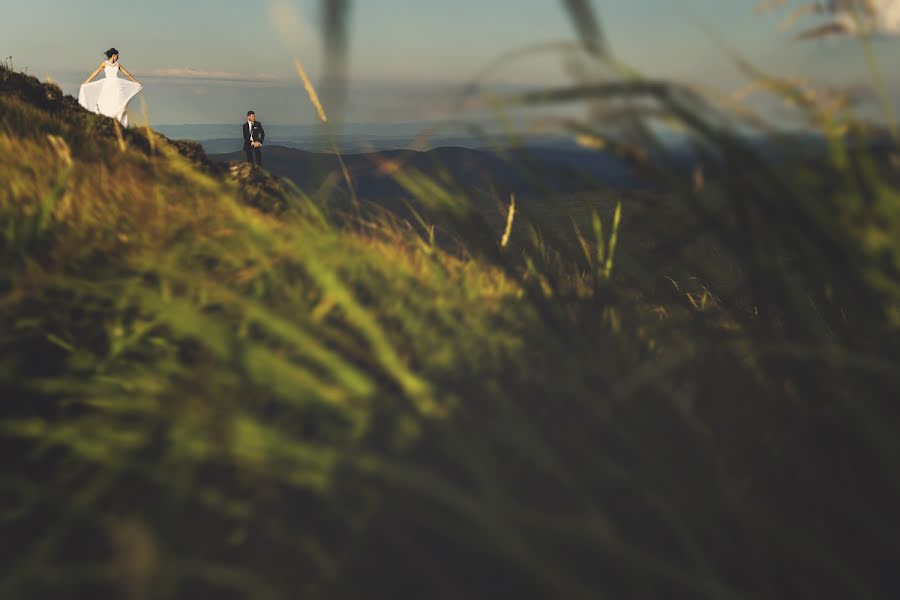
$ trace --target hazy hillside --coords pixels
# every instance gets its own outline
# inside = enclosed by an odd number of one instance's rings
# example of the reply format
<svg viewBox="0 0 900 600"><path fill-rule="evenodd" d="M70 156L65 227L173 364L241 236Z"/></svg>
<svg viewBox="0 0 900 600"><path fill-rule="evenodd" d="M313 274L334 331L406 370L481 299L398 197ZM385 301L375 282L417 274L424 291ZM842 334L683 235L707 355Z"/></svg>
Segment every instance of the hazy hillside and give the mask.
<svg viewBox="0 0 900 600"><path fill-rule="evenodd" d="M410 196L409 192L391 176L393 169L400 166L438 180L447 185L461 188L473 196L505 196L515 193L538 200L561 195L614 190L626 194L640 190L665 195L667 191L649 176L647 166L609 153L558 144L554 146L520 147L499 152L460 147L441 147L426 151L398 150L343 154L342 159L359 194L366 199L381 200ZM343 185L343 177L337 156L331 152L319 153L269 143L264 151L265 169L278 176L287 178L311 193L327 184ZM795 133L750 140L760 159L780 171L814 169L829 162L828 141L820 135ZM679 170L682 176L691 176L702 160L684 143L671 140L667 154L655 153L647 161L652 168L655 163ZM876 132L870 138L855 141L852 151L868 153L875 159L888 177L894 177L891 161L894 145L885 132ZM243 151L209 155L210 161L222 163L245 161Z"/></svg>
<svg viewBox="0 0 900 600"><path fill-rule="evenodd" d="M365 198L382 199L409 194L390 175L392 169L399 166L437 178L450 185L457 185L472 192L483 192L493 188L503 196L511 192L528 193L545 193L578 191L592 186L619 189L635 189L643 186L627 162L610 155L587 151L546 148L524 148L509 151L501 156L492 152L456 147L443 147L424 152L408 150L390 150L371 153L342 155L356 187ZM265 149L264 162L266 169L279 176L289 178L306 190L318 190L326 181L341 178L340 166L335 154L315 153L268 144ZM211 160L224 162L245 160L242 152L210 155Z"/></svg>
<svg viewBox="0 0 900 600"><path fill-rule="evenodd" d="M339 183L322 185L336 158L267 147L266 163L300 185L246 165L208 160L201 147L86 113L55 86L0 66L0 598L256 599L737 598L893 598L900 585L896 531L900 531L900 371L900 193L885 174L894 145L873 156L867 144L832 139L832 153L815 163L776 169L750 144L720 126L702 105L682 107L704 153L696 165L654 163L645 170L659 194L565 187L569 179L540 162L525 163L523 174L490 155L461 149L392 153L389 180L366 155L346 157L362 200L353 201ZM415 199L415 211L393 212L364 198L401 191ZM514 204L503 192L532 181L562 186L539 198L539 183ZM491 204L467 192L489 179L499 188ZM865 129L847 128L865 142Z"/></svg>

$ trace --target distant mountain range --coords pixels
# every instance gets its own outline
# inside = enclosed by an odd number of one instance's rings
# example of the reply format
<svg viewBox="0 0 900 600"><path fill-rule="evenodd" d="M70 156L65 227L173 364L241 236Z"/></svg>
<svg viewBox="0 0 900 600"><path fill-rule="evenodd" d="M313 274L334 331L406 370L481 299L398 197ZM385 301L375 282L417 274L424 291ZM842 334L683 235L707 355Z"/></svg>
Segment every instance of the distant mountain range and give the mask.
<svg viewBox="0 0 900 600"><path fill-rule="evenodd" d="M494 152L460 147L442 147L426 151L396 150L341 155L357 189L366 199L378 199L408 195L389 173L391 166L402 166L408 170L420 172L439 180L445 185L455 185L469 192L494 192L502 196L512 192L522 193L571 192L597 186L620 189L635 189L643 186L627 162L609 154L579 149L545 148L541 147L516 149L502 155ZM264 165L271 173L291 179L307 192L314 192L330 179L340 185L343 180L337 155L328 153L317 153L275 145L267 145L264 150ZM245 159L242 152L209 155L217 163Z"/></svg>
<svg viewBox="0 0 900 600"><path fill-rule="evenodd" d="M407 123L345 123L334 134L334 142L342 153L359 153L412 148L423 150L449 146L476 148L485 148L504 137L496 125L476 124L411 122ZM235 124L159 125L154 128L172 139L190 139L200 142L208 154L235 152L241 149L241 123ZM317 152L328 152L333 150L333 139L326 137L320 125L282 125L265 123L268 144ZM535 135L528 138L530 145L553 146L566 140L562 135Z"/></svg>
<svg viewBox="0 0 900 600"><path fill-rule="evenodd" d="M370 199L381 199L408 195L383 167L388 162L440 179L442 185L456 185L467 192L503 196L511 192L526 194L569 193L602 188L618 190L647 190L653 187L629 162L608 152L585 149L562 137L541 139L539 145L529 145L501 152L483 147L448 145L422 151L390 148L386 142L390 133L398 133L397 129L386 127L378 145L385 146L370 152L342 152L342 157L361 196ZM291 179L307 192L314 192L329 180L343 186L338 158L333 152L304 149L282 144L268 137L263 157L266 168L273 174ZM779 168L791 169L795 166L811 167L828 157L828 146L825 139L818 135L801 133L770 137L747 138L759 158ZM897 146L888 135L870 137L865 146L852 151L866 151L882 165L889 177L896 177L896 170L891 166L899 161ZM666 162L689 177L699 159L688 144L678 140L670 145ZM208 152L210 159L218 163L245 159L238 147L242 141L230 138L230 152ZM372 139L373 131L366 130L367 139ZM209 149L211 140L200 141ZM410 131L420 124L409 124ZM474 144L474 138L467 138L467 142Z"/></svg>

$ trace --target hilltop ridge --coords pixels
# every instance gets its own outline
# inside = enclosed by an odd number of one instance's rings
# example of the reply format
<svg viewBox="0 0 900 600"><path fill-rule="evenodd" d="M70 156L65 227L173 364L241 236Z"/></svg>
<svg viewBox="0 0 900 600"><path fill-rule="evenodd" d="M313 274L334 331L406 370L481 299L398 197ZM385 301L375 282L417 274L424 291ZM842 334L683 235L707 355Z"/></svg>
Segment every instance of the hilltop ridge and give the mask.
<svg viewBox="0 0 900 600"><path fill-rule="evenodd" d="M200 143L189 140L173 140L147 127L122 128L113 119L84 110L73 96L63 94L60 88L52 82L43 82L32 76L2 67L0 71L0 126L10 132L21 131L23 143L42 145L49 134L64 142L69 149L69 157L77 163L88 163L107 160L112 161L119 159L122 155L139 156L156 161L156 166L165 168L169 163L167 157L174 153L188 161L197 171L235 186L245 201L265 210L280 210L284 205L286 194L285 184L265 171L249 169L210 160ZM59 148L58 144L47 148Z"/></svg>

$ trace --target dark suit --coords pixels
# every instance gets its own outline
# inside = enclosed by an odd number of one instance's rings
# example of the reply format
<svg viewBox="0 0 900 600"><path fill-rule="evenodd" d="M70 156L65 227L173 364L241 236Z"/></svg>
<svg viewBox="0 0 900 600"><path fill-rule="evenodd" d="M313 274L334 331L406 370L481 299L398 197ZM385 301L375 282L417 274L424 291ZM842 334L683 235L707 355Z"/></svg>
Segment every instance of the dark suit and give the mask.
<svg viewBox="0 0 900 600"><path fill-rule="evenodd" d="M260 121L253 121L252 132L250 128L249 120L243 124L242 130L243 138L243 148L248 162L252 164L255 162L257 165L262 166L262 160L261 149L258 147L255 148L250 145L254 141L264 143L265 132Z"/></svg>

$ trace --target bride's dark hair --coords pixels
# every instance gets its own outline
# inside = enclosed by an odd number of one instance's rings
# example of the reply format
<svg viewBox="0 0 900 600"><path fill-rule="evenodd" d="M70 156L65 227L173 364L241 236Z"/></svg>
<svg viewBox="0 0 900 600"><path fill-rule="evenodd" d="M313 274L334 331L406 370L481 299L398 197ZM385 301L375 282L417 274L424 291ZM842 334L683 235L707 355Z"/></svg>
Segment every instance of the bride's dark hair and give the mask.
<svg viewBox="0 0 900 600"><path fill-rule="evenodd" d="M118 54L119 54L118 50L114 48L111 48L104 53L107 57L107 59L110 59L113 55Z"/></svg>

